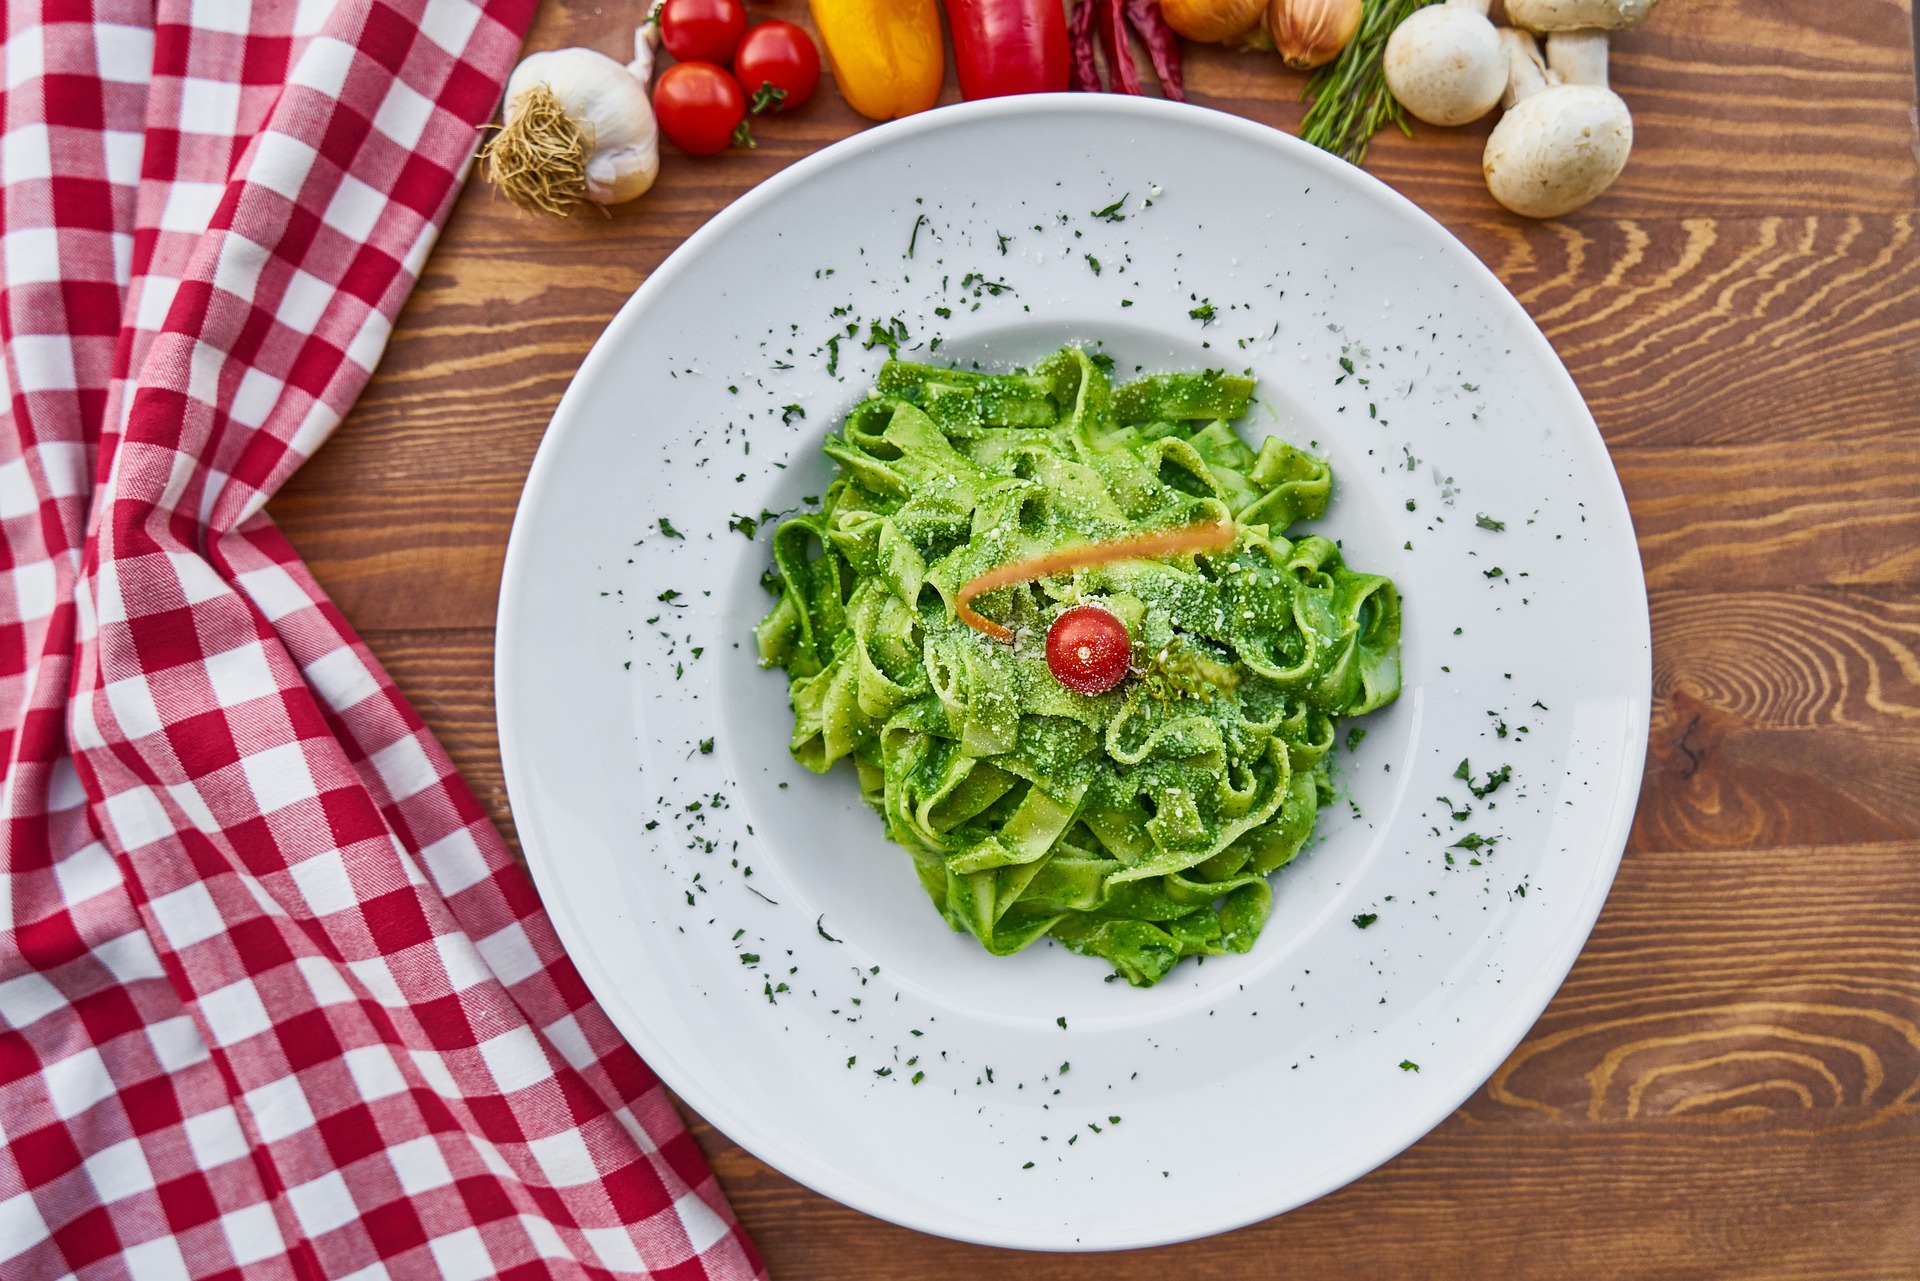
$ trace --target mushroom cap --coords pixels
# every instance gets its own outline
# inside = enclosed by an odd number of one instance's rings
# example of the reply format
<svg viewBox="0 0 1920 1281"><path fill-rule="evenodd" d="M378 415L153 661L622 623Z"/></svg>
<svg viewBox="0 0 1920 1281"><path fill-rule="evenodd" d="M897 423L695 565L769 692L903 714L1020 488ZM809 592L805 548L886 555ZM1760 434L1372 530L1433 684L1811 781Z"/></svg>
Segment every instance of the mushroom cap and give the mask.
<svg viewBox="0 0 1920 1281"><path fill-rule="evenodd" d="M1392 32L1385 50L1382 69L1392 95L1412 114L1429 125L1458 126L1481 118L1497 104L1508 80L1507 60L1493 25L1482 13L1458 5L1438 4L1415 10Z"/></svg>
<svg viewBox="0 0 1920 1281"><path fill-rule="evenodd" d="M1625 166L1632 145L1632 121L1625 102L1609 89L1586 85L1555 85L1522 100L1506 113L1490 135L1483 156L1483 169L1489 189L1502 206L1520 215L1537 218L1557 217L1585 205L1612 183Z"/></svg>
<svg viewBox="0 0 1920 1281"><path fill-rule="evenodd" d="M1633 28L1645 22L1658 0L1506 0L1506 14L1511 25L1539 33L1590 28L1614 30Z"/></svg>

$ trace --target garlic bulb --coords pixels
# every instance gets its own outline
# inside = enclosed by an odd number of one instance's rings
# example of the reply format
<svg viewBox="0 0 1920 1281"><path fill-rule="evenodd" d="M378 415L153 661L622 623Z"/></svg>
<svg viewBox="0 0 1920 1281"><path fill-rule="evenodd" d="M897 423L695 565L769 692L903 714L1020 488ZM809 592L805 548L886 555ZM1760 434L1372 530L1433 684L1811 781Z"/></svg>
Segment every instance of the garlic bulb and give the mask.
<svg viewBox="0 0 1920 1281"><path fill-rule="evenodd" d="M528 210L563 216L584 199L602 206L630 201L651 188L658 174L658 131L648 95L658 26L648 22L635 33L635 60L626 66L594 50L571 48L533 53L516 66L505 88L505 123L482 150L489 178L515 203Z"/></svg>
<svg viewBox="0 0 1920 1281"><path fill-rule="evenodd" d="M1321 66L1336 57L1354 37L1362 18L1362 0L1271 0L1268 12L1268 25L1275 47L1288 67L1306 69Z"/></svg>
<svg viewBox="0 0 1920 1281"><path fill-rule="evenodd" d="M1246 34L1258 24L1266 0L1161 0L1161 8L1168 25L1177 33L1190 39L1203 42L1225 42Z"/></svg>

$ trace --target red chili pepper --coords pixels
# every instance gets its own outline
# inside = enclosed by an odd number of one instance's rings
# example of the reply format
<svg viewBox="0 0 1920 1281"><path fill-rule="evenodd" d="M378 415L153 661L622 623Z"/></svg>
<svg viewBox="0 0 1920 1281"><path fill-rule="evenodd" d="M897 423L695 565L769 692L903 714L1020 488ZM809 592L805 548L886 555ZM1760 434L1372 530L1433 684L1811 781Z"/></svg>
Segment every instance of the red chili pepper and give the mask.
<svg viewBox="0 0 1920 1281"><path fill-rule="evenodd" d="M1147 49L1166 98L1185 102L1179 40L1166 21L1159 0L1081 0L1074 9L1068 35L1073 89L1081 91L1102 91L1094 47L1096 26L1108 68L1110 91L1139 95L1145 93L1131 54L1129 30L1138 35Z"/></svg>
<svg viewBox="0 0 1920 1281"><path fill-rule="evenodd" d="M1124 0L1100 0L1097 17L1110 79L1110 91L1138 95L1144 94L1132 56L1125 17Z"/></svg>
<svg viewBox="0 0 1920 1281"><path fill-rule="evenodd" d="M1082 0L1073 11L1070 35L1073 90L1085 92L1098 92L1102 90L1094 46L1094 23L1099 0Z"/></svg>
<svg viewBox="0 0 1920 1281"><path fill-rule="evenodd" d="M1176 101L1185 101L1181 64L1181 53L1178 38L1167 23L1159 0L1125 0L1126 16L1146 47L1166 97Z"/></svg>
<svg viewBox="0 0 1920 1281"><path fill-rule="evenodd" d="M945 0L962 95L968 100L1017 94L1065 91L1069 82L1068 32L1064 12L1058 0Z"/></svg>

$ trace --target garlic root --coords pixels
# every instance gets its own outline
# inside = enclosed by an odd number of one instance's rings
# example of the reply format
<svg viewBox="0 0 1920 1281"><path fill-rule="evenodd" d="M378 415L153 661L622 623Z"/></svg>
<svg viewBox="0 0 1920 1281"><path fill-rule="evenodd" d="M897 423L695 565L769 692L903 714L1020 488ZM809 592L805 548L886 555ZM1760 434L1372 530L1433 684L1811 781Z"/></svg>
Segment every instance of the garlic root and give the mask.
<svg viewBox="0 0 1920 1281"><path fill-rule="evenodd" d="M602 206L633 200L650 188L658 175L658 132L648 93L658 26L648 22L635 32L635 61L626 65L593 50L571 48L533 53L516 66L506 85L504 122L479 152L489 179L521 209L564 217L583 201Z"/></svg>
<svg viewBox="0 0 1920 1281"><path fill-rule="evenodd" d="M1624 168L1632 145L1632 121L1625 102L1606 86L1606 35L1603 30L1551 34L1544 64L1531 36L1510 30L1499 33L1509 56L1511 106L1489 137L1483 156L1483 169L1490 192L1506 208L1525 217L1553 218L1582 207L1607 188Z"/></svg>

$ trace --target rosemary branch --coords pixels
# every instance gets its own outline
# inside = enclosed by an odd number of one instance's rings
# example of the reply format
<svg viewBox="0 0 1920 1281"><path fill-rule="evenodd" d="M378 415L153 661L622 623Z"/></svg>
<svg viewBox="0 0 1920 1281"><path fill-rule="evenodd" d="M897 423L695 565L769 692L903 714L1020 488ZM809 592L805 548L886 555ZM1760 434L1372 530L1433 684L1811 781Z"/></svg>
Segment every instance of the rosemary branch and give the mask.
<svg viewBox="0 0 1920 1281"><path fill-rule="evenodd" d="M1358 166L1364 160L1372 135L1390 122L1412 137L1404 110L1388 89L1384 79L1383 58L1389 36L1407 16L1434 0L1364 0L1361 24L1354 37L1336 59L1315 72L1304 94L1314 101L1303 121L1301 138Z"/></svg>

